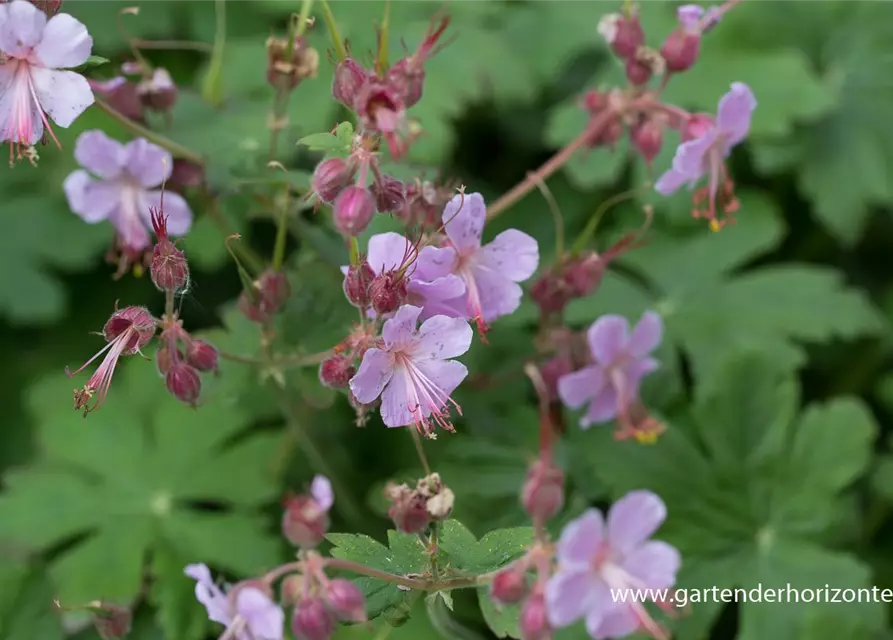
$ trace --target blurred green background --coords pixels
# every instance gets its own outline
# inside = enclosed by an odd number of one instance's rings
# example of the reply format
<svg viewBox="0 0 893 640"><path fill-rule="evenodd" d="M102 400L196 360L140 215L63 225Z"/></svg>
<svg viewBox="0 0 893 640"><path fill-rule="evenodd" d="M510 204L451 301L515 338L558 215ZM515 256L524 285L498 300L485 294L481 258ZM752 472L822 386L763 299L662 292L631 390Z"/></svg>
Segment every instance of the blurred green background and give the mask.
<svg viewBox="0 0 893 640"><path fill-rule="evenodd" d="M658 310L667 323L661 371L645 384L645 400L671 427L655 447L612 442L608 428L582 434L572 426L558 454L569 475L565 522L590 504L604 506L630 488L652 488L666 500L671 517L658 535L680 547L684 560L679 586L893 587L893 462L888 441L893 413L891 317L893 313L893 5L849 0L822 2L745 1L705 38L699 65L670 84L666 99L688 109L712 112L732 81L748 82L759 101L748 142L730 160L742 204L737 222L715 235L689 217L689 193L661 200L647 190L610 213L595 247L640 224L642 203L656 207L649 245L622 258L596 294L571 306L567 321L582 329L606 311L637 318L646 307ZM162 300L146 277L115 280L103 258L113 236L108 224L87 225L69 211L60 184L75 167L71 152L78 133L96 127L125 140L127 132L93 108L66 130L56 130L64 149L44 147L38 167L1 168L3 232L0 236L0 297L3 419L0 467L0 639L95 638L79 614L59 615L52 598L73 606L98 598L139 605L132 637L200 640L213 634L181 568L203 561L234 579L252 576L290 557L278 533L279 497L323 471L336 479L336 529L385 538L383 483L420 475L410 440L402 430L384 430L377 417L359 429L344 397L319 387L315 370L289 370L283 390L254 368L226 362L219 377L205 380L203 407L189 411L166 394L152 364L133 357L119 367L108 405L85 421L71 407L71 387L63 368L81 364L102 345L98 332L118 301L161 311ZM454 177L493 200L580 132L587 119L574 101L587 88L607 87L623 77L595 29L612 2L450 2L454 43L429 62L423 100L410 111L425 129L402 175ZM198 96L208 57L200 51L145 50L150 61L169 70L182 89L169 128L160 117L151 126L208 158L208 177L226 225L261 255L270 256L275 230L271 216L282 188L243 184L264 177L272 90L266 83L265 38L283 34L298 1L227 1L223 108L210 108ZM517 313L495 324L487 347L477 344L464 359L472 374L457 396L465 412L456 434L430 443L432 462L458 496L455 516L478 537L495 528L526 524L516 498L527 464L536 453L537 408L519 369L535 352L536 309L527 300ZM324 212L299 210L291 225L289 265L294 292L281 321L279 350L312 353L342 339L355 314L342 297L337 267L348 259ZM709 604L697 605L671 624L679 638L891 638L884 604ZM256 354L259 333L232 308L240 283L207 203L193 198L197 224L184 242L195 282L181 302L185 325L232 354ZM94 39L94 53L114 62L90 73L109 78L129 55L127 38L214 42L216 2L66 0L63 10L84 21ZM605 198L652 178L623 141L614 149L581 154L549 182L572 239ZM332 67L325 27L320 20L308 36L321 55L319 75L294 91L278 157L299 189L319 158L292 144L301 136L328 130L347 116L330 97ZM540 240L543 267L555 260L555 229L543 197L534 191L484 232L518 226ZM331 7L357 58L370 59L385 3L334 1ZM439 3L406 1L391 3L391 52L415 48ZM421 610L403 627L384 622L339 632L339 637L429 638L437 633ZM451 638L491 637L472 593L456 592ZM640 8L648 42L657 48L673 27L675 3L647 2ZM654 171L668 167L677 141L669 134ZM140 3L140 15L125 17L119 30L119 9ZM555 638L584 638L576 627ZM370 232L394 227L381 220Z"/></svg>

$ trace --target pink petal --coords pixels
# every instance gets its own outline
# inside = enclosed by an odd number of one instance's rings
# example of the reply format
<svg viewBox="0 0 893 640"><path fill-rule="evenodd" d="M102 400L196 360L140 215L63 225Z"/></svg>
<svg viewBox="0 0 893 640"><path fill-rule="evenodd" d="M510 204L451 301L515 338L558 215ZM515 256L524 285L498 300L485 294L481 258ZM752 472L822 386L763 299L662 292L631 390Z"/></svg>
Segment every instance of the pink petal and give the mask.
<svg viewBox="0 0 893 640"><path fill-rule="evenodd" d="M366 404L372 403L381 395L384 388L391 380L394 372L390 354L377 348L370 348L364 354L359 369L349 382L350 389L359 402Z"/></svg>
<svg viewBox="0 0 893 640"><path fill-rule="evenodd" d="M463 319L437 315L427 320L421 325L417 342L412 351L413 360L442 360L459 356L467 352L471 344L473 332L468 323Z"/></svg>
<svg viewBox="0 0 893 640"><path fill-rule="evenodd" d="M36 144L42 136L44 128L39 107L31 94L29 85L30 77L27 72L15 72L19 63L14 60L0 66L0 140L7 140L29 144Z"/></svg>
<svg viewBox="0 0 893 640"><path fill-rule="evenodd" d="M74 72L48 69L31 66L31 74L34 90L41 107L58 126L66 128L94 102L94 97L86 78Z"/></svg>
<svg viewBox="0 0 893 640"><path fill-rule="evenodd" d="M658 361L652 358L646 358L632 362L623 369L622 373L626 378L626 391L630 398L638 397L640 385L643 378L649 374L657 370L660 366Z"/></svg>
<svg viewBox="0 0 893 640"><path fill-rule="evenodd" d="M608 613L601 609L592 611L586 618L586 628L592 640L604 640L625 637L632 634L638 630L640 625L639 618L630 606L613 607Z"/></svg>
<svg viewBox="0 0 893 640"><path fill-rule="evenodd" d="M472 269L472 275L479 299L482 319L489 323L503 316L508 315L517 310L520 305L523 292L520 286L501 273L479 264Z"/></svg>
<svg viewBox="0 0 893 640"><path fill-rule="evenodd" d="M664 173L657 181L655 185L656 191L662 195L669 196L675 192L690 179L688 176L671 168Z"/></svg>
<svg viewBox="0 0 893 640"><path fill-rule="evenodd" d="M416 263L416 267L413 277L422 280L432 280L439 277L444 277L455 272L458 260L458 256L455 249L451 247L440 248L429 245L423 248L419 253Z"/></svg>
<svg viewBox="0 0 893 640"><path fill-rule="evenodd" d="M677 20L685 29L691 29L697 26L698 22L704 14L704 9L700 6L696 4L687 4L677 8Z"/></svg>
<svg viewBox="0 0 893 640"><path fill-rule="evenodd" d="M139 181L143 187L150 188L159 186L162 182L170 177L173 166L173 158L168 151L142 138L131 141L125 147L125 165L129 174Z"/></svg>
<svg viewBox="0 0 893 640"><path fill-rule="evenodd" d="M70 208L86 222L95 223L109 218L119 205L120 199L120 188L115 182L94 181L85 170L77 170L68 176L62 185L69 203Z"/></svg>
<svg viewBox="0 0 893 640"><path fill-rule="evenodd" d="M49 19L45 26L41 40L34 49L32 55L43 66L55 69L76 67L86 62L90 55L93 42L84 25L69 14L60 13Z"/></svg>
<svg viewBox="0 0 893 640"><path fill-rule="evenodd" d="M482 196L478 193L458 194L451 199L444 208L442 219L448 237L460 253L471 252L481 246L481 238L486 216L486 207Z"/></svg>
<svg viewBox="0 0 893 640"><path fill-rule="evenodd" d="M311 495L321 509L328 511L334 502L334 495L331 483L328 478L322 475L316 475L313 480L311 486Z"/></svg>
<svg viewBox="0 0 893 640"><path fill-rule="evenodd" d="M673 160L672 167L675 171L684 175L690 181L698 180L703 176L706 170L705 156L718 137L716 128L712 128L702 136L679 145Z"/></svg>
<svg viewBox="0 0 893 640"><path fill-rule="evenodd" d="M413 388L404 368L394 369L393 374L381 395L381 402L380 413L384 424L388 427L401 427L413 424L415 419L413 410L420 405L412 395Z"/></svg>
<svg viewBox="0 0 893 640"><path fill-rule="evenodd" d="M467 375L467 368L458 361L430 361L414 362L415 371L409 371L404 367L395 368L393 377L382 394L381 413L384 424L389 427L399 427L413 424L431 415L432 411L447 409L447 399Z"/></svg>
<svg viewBox="0 0 893 640"><path fill-rule="evenodd" d="M465 285L461 278L454 275L447 275L428 282L411 279L408 284L408 303L413 305L422 307L423 311L420 315L420 320L425 320L436 315L445 315L452 318L465 318L465 306L463 297L460 305L455 304L456 299L464 295Z"/></svg>
<svg viewBox="0 0 893 640"><path fill-rule="evenodd" d="M545 598L549 622L552 627L559 628L569 626L586 615L587 611L591 611L593 601L598 598L598 593L604 586L593 571L589 567L576 571L560 571L552 576L547 582L545 592Z"/></svg>
<svg viewBox="0 0 893 640"><path fill-rule="evenodd" d="M451 360L427 360L415 362L416 367L440 393L432 396L435 401L433 407L429 407L424 413L426 418L433 408L440 409L449 408L447 399L468 375L468 370L462 363Z"/></svg>
<svg viewBox="0 0 893 640"><path fill-rule="evenodd" d="M681 556L677 549L662 541L650 541L643 544L631 552L622 562L623 569L641 581L645 588L658 589L667 589L676 583L676 575L681 565Z"/></svg>
<svg viewBox="0 0 893 640"><path fill-rule="evenodd" d="M580 422L581 428L586 429L593 425L603 423L613 419L618 415L618 396L615 388L613 384L605 384L595 396L592 400L587 408L585 413Z"/></svg>
<svg viewBox="0 0 893 640"><path fill-rule="evenodd" d="M158 190L142 192L140 200L140 213L147 228L151 226L151 209L162 211L167 217L167 231L172 236L181 236L186 234L190 229L193 219L193 214L186 200L178 193L166 190L163 196L163 208L162 204L162 192Z"/></svg>
<svg viewBox="0 0 893 640"><path fill-rule="evenodd" d="M21 0L7 3L0 5L0 51L11 57L27 56L30 50L39 42L47 21L46 15L29 2Z"/></svg>
<svg viewBox="0 0 893 640"><path fill-rule="evenodd" d="M113 225L118 233L120 242L132 251L141 251L148 248L152 245L152 240L148 230L141 217L130 200L132 196L120 191L121 196L118 207L109 215L109 220Z"/></svg>
<svg viewBox="0 0 893 640"><path fill-rule="evenodd" d="M604 539L604 521L601 512L595 509L588 509L581 516L567 524L563 529L556 548L556 555L560 569L591 569L593 561L601 547Z"/></svg>
<svg viewBox="0 0 893 640"><path fill-rule="evenodd" d="M606 367L611 365L623 353L629 338L630 327L628 321L623 316L609 314L601 317L592 324L587 333L587 338L592 354L597 362Z"/></svg>
<svg viewBox="0 0 893 640"><path fill-rule="evenodd" d="M609 511L607 520L608 536L611 548L621 554L629 552L649 538L658 528L666 517L666 507L662 500L655 494L649 491L640 490L631 492L616 502Z"/></svg>
<svg viewBox="0 0 893 640"><path fill-rule="evenodd" d="M392 232L388 232L374 235L370 238L368 243L367 260L373 271L377 274L393 269L403 263L404 259L412 250L412 245L403 235Z"/></svg>
<svg viewBox="0 0 893 640"><path fill-rule="evenodd" d="M627 343L626 352L635 357L641 357L646 355L658 347L661 341L663 328L661 316L653 311L646 311L635 327Z"/></svg>
<svg viewBox="0 0 893 640"><path fill-rule="evenodd" d="M720 99L717 112L717 126L725 135L726 151L746 137L750 127L752 113L757 105L755 97L750 88L744 83L736 82L731 85L731 90Z"/></svg>
<svg viewBox="0 0 893 640"><path fill-rule="evenodd" d="M285 616L281 608L259 589L247 586L239 589L235 605L237 614L245 619L247 628L251 633L253 638L268 640L281 640L283 636L283 631Z"/></svg>
<svg viewBox="0 0 893 640"><path fill-rule="evenodd" d="M408 344L414 340L417 322L419 316L421 312L421 308L410 305L402 305L395 313L393 317L384 323L381 334L384 340L386 347L390 349L395 346Z"/></svg>
<svg viewBox="0 0 893 640"><path fill-rule="evenodd" d="M75 143L74 156L80 165L98 177L109 179L119 177L125 160L123 144L109 137L102 130L89 130L79 135Z"/></svg>
<svg viewBox="0 0 893 640"><path fill-rule="evenodd" d="M577 409L596 396L606 383L605 377L602 368L598 366L589 366L562 376L558 380L558 394L564 404L572 409Z"/></svg>
<svg viewBox="0 0 893 640"><path fill-rule="evenodd" d="M517 282L523 282L532 276L538 267L539 257L538 242L527 234L515 229L509 229L499 234L477 254L479 263L499 273L510 280Z"/></svg>
<svg viewBox="0 0 893 640"><path fill-rule="evenodd" d="M226 625L230 624L233 618L228 598L215 584L207 567L203 564L192 564L185 568L184 573L192 579L196 580L195 593L197 599L207 610L210 620Z"/></svg>

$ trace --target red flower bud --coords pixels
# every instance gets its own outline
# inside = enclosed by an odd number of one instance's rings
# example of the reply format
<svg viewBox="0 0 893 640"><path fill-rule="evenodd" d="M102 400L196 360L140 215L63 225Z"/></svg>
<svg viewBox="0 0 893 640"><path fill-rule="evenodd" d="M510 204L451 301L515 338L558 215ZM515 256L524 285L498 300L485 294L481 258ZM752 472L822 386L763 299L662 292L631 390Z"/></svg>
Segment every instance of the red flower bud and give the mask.
<svg viewBox="0 0 893 640"><path fill-rule="evenodd" d="M164 112L171 110L177 101L178 91L168 71L162 68L156 68L151 77L140 81L135 89L142 103L145 107L154 111Z"/></svg>
<svg viewBox="0 0 893 640"><path fill-rule="evenodd" d="M546 603L542 593L536 592L527 599L522 606L519 621L519 628L521 635L521 640L549 640L552 634L552 630L548 621Z"/></svg>
<svg viewBox="0 0 893 640"><path fill-rule="evenodd" d="M184 355L182 351L177 349L173 354L168 346L161 346L156 352L155 360L158 372L163 376L167 376L172 367L175 362L179 362L184 359Z"/></svg>
<svg viewBox="0 0 893 640"><path fill-rule="evenodd" d="M422 65L413 63L413 57L404 57L396 62L387 72L386 81L391 87L401 95L405 108L409 108L418 103L422 96L425 76L425 72Z"/></svg>
<svg viewBox="0 0 893 640"><path fill-rule="evenodd" d="M391 502L388 514L394 523L397 530L401 532L410 534L422 532L427 528L431 520L431 516L427 509L427 499L418 492L414 491L405 485L390 485L386 490L386 494Z"/></svg>
<svg viewBox="0 0 893 640"><path fill-rule="evenodd" d="M238 302L239 309L249 319L260 324L266 323L277 313L286 302L291 291L286 274L269 269L262 273L255 283L255 288L253 292L243 291Z"/></svg>
<svg viewBox="0 0 893 640"><path fill-rule="evenodd" d="M613 115L603 127L600 132L598 132L588 140L588 147L595 148L605 146L613 148L622 136L624 129L623 121L619 115Z"/></svg>
<svg viewBox="0 0 893 640"><path fill-rule="evenodd" d="M122 353L136 353L146 345L154 336L156 329L156 320L144 307L131 306L115 311L103 327L103 336L107 342L111 342L126 331L132 330L133 335L124 347Z"/></svg>
<svg viewBox="0 0 893 640"><path fill-rule="evenodd" d="M331 158L318 164L312 178L312 189L323 202L332 203L336 197L351 181L355 173L354 166L341 158Z"/></svg>
<svg viewBox="0 0 893 640"><path fill-rule="evenodd" d="M162 210L150 210L152 225L157 241L153 248L150 266L150 275L153 283L160 291L178 292L185 288L189 281L189 267L183 251L179 250L169 238L166 227L166 217Z"/></svg>
<svg viewBox="0 0 893 640"><path fill-rule="evenodd" d="M380 315L394 312L402 305L408 295L407 284L405 278L393 271L388 271L375 277L370 284L369 291L371 305L374 311Z"/></svg>
<svg viewBox="0 0 893 640"><path fill-rule="evenodd" d="M364 258L358 265L349 265L343 284L344 293L351 304L361 309L368 307L370 300L369 288L371 283L376 276L374 272Z"/></svg>
<svg viewBox="0 0 893 640"><path fill-rule="evenodd" d="M631 134L631 138L633 145L636 149L643 157L648 164L652 163L655 157L659 154L662 147L663 139L663 126L653 118L650 118L645 120L632 129Z"/></svg>
<svg viewBox="0 0 893 640"><path fill-rule="evenodd" d="M625 69L627 79L634 85L644 85L651 79L653 72L652 66L646 61L635 56L631 56L626 60Z"/></svg>
<svg viewBox="0 0 893 640"><path fill-rule="evenodd" d="M627 59L634 56L637 50L644 42L645 38L643 30L637 14L634 14L628 17L623 15L614 16L613 33L607 33L610 44L612 49L617 56L623 59Z"/></svg>
<svg viewBox="0 0 893 640"><path fill-rule="evenodd" d="M606 261L602 259L594 252L589 252L572 261L566 266L563 275L564 287L572 297L585 297L595 291L603 278L606 267Z"/></svg>
<svg viewBox="0 0 893 640"><path fill-rule="evenodd" d="M361 234L367 227L375 212L375 200L371 192L367 188L354 185L344 188L334 201L333 210L333 216L336 227L342 235L349 237Z"/></svg>
<svg viewBox="0 0 893 640"><path fill-rule="evenodd" d="M694 139L699 138L715 127L715 121L711 115L702 113L695 113L690 116L683 125L681 136L684 143Z"/></svg>
<svg viewBox="0 0 893 640"><path fill-rule="evenodd" d="M297 640L328 640L333 634L335 630L335 618L327 609L321 599L316 597L309 597L301 600L295 608L291 625L293 634Z"/></svg>
<svg viewBox="0 0 893 640"><path fill-rule="evenodd" d="M287 499L282 521L282 529L284 537L292 544L304 548L313 548L322 542L330 524L328 512L319 505L313 497L305 495L298 495Z"/></svg>
<svg viewBox="0 0 893 640"><path fill-rule="evenodd" d="M505 605L514 604L522 600L528 592L528 585L526 572L514 566L510 566L496 573L490 585L490 597L495 603Z"/></svg>
<svg viewBox="0 0 893 640"><path fill-rule="evenodd" d="M300 574L291 574L282 580L280 588L281 598L285 606L289 606L297 604L302 598L304 591L304 577Z"/></svg>
<svg viewBox="0 0 893 640"><path fill-rule="evenodd" d="M370 188L375 199L377 210L382 213L393 213L401 211L406 206L406 185L401 181L393 177L387 175L383 175L380 180L376 180Z"/></svg>
<svg viewBox="0 0 893 640"><path fill-rule="evenodd" d="M564 502L564 473L548 461L538 460L529 468L521 493L521 503L526 512L535 520L542 522L549 520L560 511Z"/></svg>
<svg viewBox="0 0 893 640"><path fill-rule="evenodd" d="M701 35L696 31L689 31L683 28L677 28L668 36L663 45L660 52L666 63L667 70L673 72L681 72L690 69L699 58Z"/></svg>
<svg viewBox="0 0 893 640"><path fill-rule="evenodd" d="M356 372L352 359L342 355L335 355L321 362L319 372L319 377L322 384L329 387L337 389L346 388L350 380Z"/></svg>
<svg viewBox="0 0 893 640"><path fill-rule="evenodd" d="M339 618L345 621L359 623L366 621L365 600L362 593L353 582L343 579L335 579L330 581L326 587L325 600L330 610Z"/></svg>
<svg viewBox="0 0 893 640"><path fill-rule="evenodd" d="M544 381L550 402L559 402L558 387L558 382L559 378L572 372L573 370L573 364L571 358L565 355L557 355L540 365L540 372Z"/></svg>
<svg viewBox="0 0 893 640"><path fill-rule="evenodd" d="M110 106L123 115L130 119L140 123L145 123L145 109L140 97L137 92L137 85L123 77L119 76L105 81L87 80L94 92L104 97Z"/></svg>
<svg viewBox="0 0 893 640"><path fill-rule="evenodd" d="M218 353L217 349L207 342L203 340L193 340L188 344L186 356L188 363L201 372L217 371L218 367Z"/></svg>
<svg viewBox="0 0 893 640"><path fill-rule="evenodd" d="M194 406L199 398L201 390L201 383L199 372L192 366L181 361L172 364L166 376L166 386L168 391L176 398L182 402L189 405Z"/></svg>
<svg viewBox="0 0 893 640"><path fill-rule="evenodd" d="M114 604L102 603L99 607L91 608L94 625L98 634L102 640L118 640L124 638L130 633L132 620L132 612L128 609Z"/></svg>
<svg viewBox="0 0 893 640"><path fill-rule="evenodd" d="M372 74L360 65L355 59L348 57L336 65L332 88L332 94L335 99L349 108L353 108L357 96L362 86L371 78Z"/></svg>
<svg viewBox="0 0 893 640"><path fill-rule="evenodd" d="M571 296L562 277L558 274L546 272L535 281L531 289L531 298L540 309L541 313L545 315L562 312L571 300Z"/></svg>
<svg viewBox="0 0 893 640"><path fill-rule="evenodd" d="M171 176L168 181L168 185L182 189L195 188L201 187L205 182L205 171L203 167L188 160L174 159Z"/></svg>
<svg viewBox="0 0 893 640"><path fill-rule="evenodd" d="M584 108L594 115L605 109L608 105L608 96L604 93L594 90L588 90L584 95L582 101L583 108Z"/></svg>

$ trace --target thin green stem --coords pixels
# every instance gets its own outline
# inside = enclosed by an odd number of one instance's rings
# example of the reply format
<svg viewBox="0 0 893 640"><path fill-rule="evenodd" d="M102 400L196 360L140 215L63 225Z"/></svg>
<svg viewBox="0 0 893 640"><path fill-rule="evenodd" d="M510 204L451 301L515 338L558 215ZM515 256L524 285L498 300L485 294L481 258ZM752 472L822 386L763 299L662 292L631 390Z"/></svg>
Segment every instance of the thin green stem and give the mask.
<svg viewBox="0 0 893 640"><path fill-rule="evenodd" d="M281 367L285 368L292 367L300 367L317 365L332 355L332 350L318 353L290 356L286 356L272 359L260 358L228 353L223 351L219 352L220 357L235 362L258 366Z"/></svg>
<svg viewBox="0 0 893 640"><path fill-rule="evenodd" d="M194 152L162 135L152 131L130 119L112 107L101 98L95 97L96 106L137 136L141 137L169 151L175 157L187 160L198 165L204 165L205 161L201 156Z"/></svg>
<svg viewBox="0 0 893 640"><path fill-rule="evenodd" d="M295 39L303 35L309 23L309 18L313 3L313 0L302 0L302 3L295 34ZM294 42L289 46L294 46ZM287 59L291 59L290 55Z"/></svg>
<svg viewBox="0 0 893 640"><path fill-rule="evenodd" d="M323 12L323 18L326 23L338 60L343 62L347 57L347 51L342 37L336 23L335 18L327 1L325 0L320 0L320 4Z"/></svg>
<svg viewBox="0 0 893 640"><path fill-rule="evenodd" d="M635 189L617 194L604 201L588 220L587 224L577 237L571 249L571 254L576 254L582 251L594 235L601 221L605 215L612 207L636 196L640 191L640 189Z"/></svg>
<svg viewBox="0 0 893 640"><path fill-rule="evenodd" d="M359 243L357 238L352 236L350 239L350 264L355 265L359 264L360 260L360 254Z"/></svg>
<svg viewBox="0 0 893 640"><path fill-rule="evenodd" d="M264 269L264 262L250 247L240 243L233 245L227 241L231 238L238 235L230 228L229 224L220 211L218 199L207 193L208 203L206 213L225 236L227 247L231 252L237 252L241 258L254 273L258 274Z"/></svg>
<svg viewBox="0 0 893 640"><path fill-rule="evenodd" d="M225 0L215 0L215 37L209 67L203 82L202 94L204 99L213 106L218 107L223 103L223 72L226 37L226 11Z"/></svg>
<svg viewBox="0 0 893 640"><path fill-rule="evenodd" d="M273 270L280 271L284 263L288 226L289 210L288 201L287 199L281 208L280 215L278 222L276 238L275 237L274 251L272 265ZM288 190L288 185L285 189Z"/></svg>
<svg viewBox="0 0 893 640"><path fill-rule="evenodd" d="M379 48L376 65L379 75L383 76L388 67L390 12L390 0L385 0L385 5L384 16L379 33Z"/></svg>
<svg viewBox="0 0 893 640"><path fill-rule="evenodd" d="M409 430L412 436L416 451L426 476L431 475L432 471L424 449L422 440L418 430L414 428L410 428Z"/></svg>
<svg viewBox="0 0 893 640"><path fill-rule="evenodd" d="M455 577L438 580L429 580L422 578L410 578L393 574L366 566L352 561L336 558L325 558L325 565L330 568L348 571L386 582L403 586L411 589L427 591L436 591L479 586L482 576Z"/></svg>

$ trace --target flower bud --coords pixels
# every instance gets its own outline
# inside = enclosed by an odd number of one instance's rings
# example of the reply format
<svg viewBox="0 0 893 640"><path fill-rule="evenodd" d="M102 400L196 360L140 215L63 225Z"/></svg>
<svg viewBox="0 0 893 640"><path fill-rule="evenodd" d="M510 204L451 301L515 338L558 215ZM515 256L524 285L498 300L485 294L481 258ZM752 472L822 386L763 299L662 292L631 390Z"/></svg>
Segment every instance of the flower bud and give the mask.
<svg viewBox="0 0 893 640"><path fill-rule="evenodd" d="M312 181L312 190L323 202L332 203L336 197L351 181L355 173L353 165L340 158L331 158L318 164L313 174Z"/></svg>
<svg viewBox="0 0 893 640"><path fill-rule="evenodd" d="M563 506L564 498L564 473L550 462L538 459L529 469L521 493L521 503L526 512L536 521L545 522L557 514Z"/></svg>
<svg viewBox="0 0 893 640"><path fill-rule="evenodd" d="M173 242L166 238L161 239L154 245L150 265L150 274L152 282L160 291L173 292L179 292L186 288L189 282L189 268L184 252L176 247Z"/></svg>
<svg viewBox="0 0 893 640"><path fill-rule="evenodd" d="M368 188L353 185L344 188L334 201L333 210L333 216L336 227L342 235L349 237L361 234L367 227L375 212L375 200Z"/></svg>
<svg viewBox="0 0 893 640"><path fill-rule="evenodd" d="M573 364L571 358L566 355L557 355L540 365L540 372L546 387L550 402L557 402L561 399L558 394L558 380L573 371Z"/></svg>
<svg viewBox="0 0 893 640"><path fill-rule="evenodd" d="M189 405L194 406L199 398L201 390L201 383L199 372L192 366L183 362L176 362L172 364L166 376L166 386L168 391L176 398L182 402Z"/></svg>
<svg viewBox="0 0 893 640"><path fill-rule="evenodd" d="M133 336L124 347L123 353L130 354L136 353L150 341L156 332L156 319L143 307L131 306L115 311L103 327L103 336L109 343L126 331L132 331Z"/></svg>
<svg viewBox="0 0 893 640"><path fill-rule="evenodd" d="M596 148L604 146L613 148L623 135L624 127L620 115L613 115L603 127L596 135L591 136L587 143L590 148Z"/></svg>
<svg viewBox="0 0 893 640"><path fill-rule="evenodd" d="M519 621L519 628L521 635L521 640L549 640L552 634L552 630L548 621L546 603L542 593L536 592L529 597L522 606Z"/></svg>
<svg viewBox="0 0 893 640"><path fill-rule="evenodd" d="M401 94L405 108L409 108L418 103L422 96L425 76L425 72L422 66L413 64L412 57L404 57L396 62L388 71L386 77L386 82Z"/></svg>
<svg viewBox="0 0 893 640"><path fill-rule="evenodd" d="M205 171L202 166L187 160L178 159L174 159L171 176L167 183L172 187L177 187L181 189L198 188L205 184Z"/></svg>
<svg viewBox="0 0 893 640"><path fill-rule="evenodd" d="M132 614L129 609L116 605L107 603L103 603L97 607L91 607L93 618L93 622L98 635L103 640L118 640L124 638L130 633L132 620Z"/></svg>
<svg viewBox="0 0 893 640"><path fill-rule="evenodd" d="M348 57L336 66L333 80L332 93L334 98L349 108L353 108L357 96L364 83L371 77L370 73L358 63L355 59Z"/></svg>
<svg viewBox="0 0 893 640"><path fill-rule="evenodd" d="M431 516L427 508L427 498L412 490L406 485L391 485L386 488L386 495L391 502L388 514L394 523L397 530L401 532L410 534L422 532L427 528L431 520Z"/></svg>
<svg viewBox="0 0 893 640"><path fill-rule="evenodd" d="M349 265L343 284L343 290L349 302L354 306L363 309L369 306L370 300L369 290L371 283L376 276L371 267L364 258L358 265Z"/></svg>
<svg viewBox="0 0 893 640"><path fill-rule="evenodd" d="M598 26L598 31L606 40L615 54L622 59L627 59L635 55L636 50L644 43L644 33L637 13L627 16L620 14L610 14L603 17Z"/></svg>
<svg viewBox="0 0 893 640"><path fill-rule="evenodd" d="M159 373L163 376L167 376L175 362L179 362L184 359L184 355L182 351L177 348L173 354L168 346L166 345L159 348L156 352L155 361L156 359L156 367Z"/></svg>
<svg viewBox="0 0 893 640"><path fill-rule="evenodd" d="M162 68L155 68L151 77L140 81L136 88L138 96L145 107L154 111L164 112L171 110L177 101L178 91L168 71Z"/></svg>
<svg viewBox="0 0 893 640"><path fill-rule="evenodd" d="M366 621L365 600L362 593L353 582L343 579L332 579L326 587L325 600L329 608L339 619L350 622L360 623Z"/></svg>
<svg viewBox="0 0 893 640"><path fill-rule="evenodd" d="M339 389L346 388L350 380L356 372L352 359L342 355L335 355L321 362L319 372L319 377L322 384L331 388Z"/></svg>
<svg viewBox="0 0 893 640"><path fill-rule="evenodd" d="M587 296L595 291L603 278L606 267L606 262L594 250L580 256L569 263L564 270L563 277L564 286L571 297L580 298Z"/></svg>
<svg viewBox="0 0 893 640"><path fill-rule="evenodd" d="M583 108L584 108L594 115L608 107L608 96L604 93L594 90L588 90L584 95L582 101Z"/></svg>
<svg viewBox="0 0 893 640"><path fill-rule="evenodd" d="M243 291L238 302L239 309L249 319L260 324L266 323L278 312L288 299L291 291L287 276L283 273L269 269L264 271L254 284L255 288L253 292Z"/></svg>
<svg viewBox="0 0 893 640"><path fill-rule="evenodd" d="M276 89L293 90L306 78L316 78L319 62L319 54L315 49L309 46L304 38L298 36L294 41L289 58L289 40L281 38L271 37L265 42L267 53L267 82Z"/></svg>
<svg viewBox="0 0 893 640"><path fill-rule="evenodd" d="M395 312L404 302L408 294L407 284L405 278L393 271L389 271L376 276L372 281L369 288L370 301L373 309L379 315Z"/></svg>
<svg viewBox="0 0 893 640"><path fill-rule="evenodd" d="M690 116L683 125L681 135L683 142L687 142L697 138L703 137L707 132L715 127L715 121L711 115L702 113L695 113Z"/></svg>
<svg viewBox="0 0 893 640"><path fill-rule="evenodd" d="M188 344L186 356L187 362L199 371L203 372L216 371L218 368L218 353L217 349L207 342L203 340L193 340Z"/></svg>
<svg viewBox="0 0 893 640"><path fill-rule="evenodd" d="M376 209L382 213L393 213L401 211L406 206L406 185L401 181L393 177L386 175L382 175L380 180L376 180L372 185L371 190L376 202Z"/></svg>
<svg viewBox="0 0 893 640"><path fill-rule="evenodd" d="M510 566L496 573L490 585L490 596L493 601L501 605L508 605L517 603L524 598L528 591L527 577L526 572L515 566Z"/></svg>
<svg viewBox="0 0 893 640"><path fill-rule="evenodd" d="M683 28L677 28L668 36L660 50L661 55L665 61L667 70L671 72L681 72L690 69L699 58L701 35L698 31L687 30Z"/></svg>
<svg viewBox="0 0 893 640"><path fill-rule="evenodd" d="M651 79L653 71L651 65L635 56L632 56L626 59L625 70L626 76L630 83L637 86L646 84Z"/></svg>
<svg viewBox="0 0 893 640"><path fill-rule="evenodd" d="M94 92L104 97L107 103L114 109L131 120L141 123L145 123L145 108L137 91L137 85L123 77L119 76L105 81L88 80L89 85Z"/></svg>
<svg viewBox="0 0 893 640"><path fill-rule="evenodd" d="M291 624L292 632L296 640L328 640L333 634L335 630L335 620L333 615L329 612L320 598L314 597L309 597L301 600L295 608Z"/></svg>
<svg viewBox="0 0 893 640"><path fill-rule="evenodd" d="M631 139L634 147L642 156L648 164L652 163L655 157L659 154L662 147L663 137L663 128L659 122L652 118L647 118L631 130Z"/></svg>
<svg viewBox="0 0 893 640"><path fill-rule="evenodd" d="M290 497L286 502L282 522L282 529L284 537L293 545L304 548L313 548L322 542L330 524L327 510L322 508L313 497L304 495Z"/></svg>
<svg viewBox="0 0 893 640"><path fill-rule="evenodd" d="M570 301L571 297L560 274L546 272L539 277L534 283L531 289L531 297L535 304L539 307L542 314L545 315L562 312Z"/></svg>
<svg viewBox="0 0 893 640"><path fill-rule="evenodd" d="M295 573L289 575L282 580L280 587L281 598L285 606L289 606L296 605L302 598L304 591L304 577L300 574Z"/></svg>

